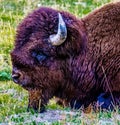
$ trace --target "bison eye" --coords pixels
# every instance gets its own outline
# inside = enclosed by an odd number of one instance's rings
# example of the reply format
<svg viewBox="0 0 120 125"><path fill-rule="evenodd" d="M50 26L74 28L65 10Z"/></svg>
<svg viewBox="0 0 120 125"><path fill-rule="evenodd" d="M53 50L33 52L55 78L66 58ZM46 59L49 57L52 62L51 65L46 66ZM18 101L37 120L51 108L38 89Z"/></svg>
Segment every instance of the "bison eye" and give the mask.
<svg viewBox="0 0 120 125"><path fill-rule="evenodd" d="M46 55L40 54L39 53L36 57L38 61L42 61L46 59Z"/></svg>
<svg viewBox="0 0 120 125"><path fill-rule="evenodd" d="M33 57L36 59L38 59L36 60L40 62L43 61L47 58L47 55L46 55L41 52L33 52L32 54L32 58Z"/></svg>

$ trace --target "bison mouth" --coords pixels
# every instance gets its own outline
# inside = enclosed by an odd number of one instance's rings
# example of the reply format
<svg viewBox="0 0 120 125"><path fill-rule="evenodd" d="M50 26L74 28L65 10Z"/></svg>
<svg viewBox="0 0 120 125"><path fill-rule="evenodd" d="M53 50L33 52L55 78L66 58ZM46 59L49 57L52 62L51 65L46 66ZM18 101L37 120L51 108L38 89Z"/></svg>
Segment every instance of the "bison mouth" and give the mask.
<svg viewBox="0 0 120 125"><path fill-rule="evenodd" d="M27 80L19 81L14 79L13 82L19 85L23 88L27 90L30 90L36 88L36 87L32 82L28 82ZM39 89L40 87L41 86L37 86Z"/></svg>

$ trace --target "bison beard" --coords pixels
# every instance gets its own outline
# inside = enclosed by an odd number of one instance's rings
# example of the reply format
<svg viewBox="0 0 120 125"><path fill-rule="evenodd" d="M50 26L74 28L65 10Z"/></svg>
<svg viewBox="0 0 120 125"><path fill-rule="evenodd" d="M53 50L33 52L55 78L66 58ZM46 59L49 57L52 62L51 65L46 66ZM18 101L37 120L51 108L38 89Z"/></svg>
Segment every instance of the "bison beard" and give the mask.
<svg viewBox="0 0 120 125"><path fill-rule="evenodd" d="M17 29L17 33L15 42L15 46L11 54L12 63L13 67L12 75L14 82L18 84L24 88L29 91L29 102L28 109L32 108L37 111L42 112L45 110L45 107L50 99L54 96L61 99L57 103L73 108L78 109L82 106L87 107L94 102L96 102L104 109L112 109L116 106L120 107L120 41L120 2L116 3L112 3L105 5L105 6L94 11L85 17L81 19L79 19L72 15L67 12L61 12L50 8L42 7L36 10L27 16L20 24Z"/></svg>

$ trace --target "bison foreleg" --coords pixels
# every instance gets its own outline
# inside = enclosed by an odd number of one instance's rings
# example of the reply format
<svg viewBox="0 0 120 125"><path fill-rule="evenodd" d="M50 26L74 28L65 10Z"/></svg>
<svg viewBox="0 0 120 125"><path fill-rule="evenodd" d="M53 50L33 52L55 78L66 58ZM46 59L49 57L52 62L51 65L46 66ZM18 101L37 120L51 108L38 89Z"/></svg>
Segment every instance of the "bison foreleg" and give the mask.
<svg viewBox="0 0 120 125"><path fill-rule="evenodd" d="M42 97L41 99L42 94L42 90L38 89L32 89L34 90L30 90L29 93L29 98L28 111L31 109L32 109L36 112L40 112L41 113L45 111L45 106L42 102Z"/></svg>

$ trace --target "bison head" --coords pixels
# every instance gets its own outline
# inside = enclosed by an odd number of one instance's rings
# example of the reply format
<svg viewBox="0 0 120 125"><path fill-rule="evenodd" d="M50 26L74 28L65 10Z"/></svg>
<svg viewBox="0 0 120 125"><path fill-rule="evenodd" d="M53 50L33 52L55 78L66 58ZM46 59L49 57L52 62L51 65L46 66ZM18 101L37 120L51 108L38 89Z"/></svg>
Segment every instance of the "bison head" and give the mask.
<svg viewBox="0 0 120 125"><path fill-rule="evenodd" d="M63 77L65 76L66 60L71 59L69 58L73 57L84 50L83 48L85 45L85 39L84 34L85 36L83 25L81 21L76 19L76 18L68 13L64 12L60 12L52 9L46 8L40 8L27 16L23 21L18 27L17 32L15 43L15 47L11 54L13 66L13 72L12 74L13 80L23 86L36 86L36 81L38 86L44 84L49 84L49 82L53 83L62 82L64 78Z"/></svg>
<svg viewBox="0 0 120 125"><path fill-rule="evenodd" d="M85 46L86 39L85 38L85 31L84 26L81 20L77 19L72 15L66 12L62 12L48 8L46 8L42 7L27 16L18 27L17 32L15 43L15 46L12 52L11 51L11 56L13 68L12 75L14 82L17 83L26 89L30 91L31 90L38 89L42 89L42 93L48 93L43 95L51 96L47 98L51 98L54 95L62 95L60 94L59 93L60 89L64 88L67 84L68 82L72 82L71 79L71 75L70 75L72 71L71 67L69 67L70 63L73 63L70 61L81 53L84 53L86 47Z"/></svg>

